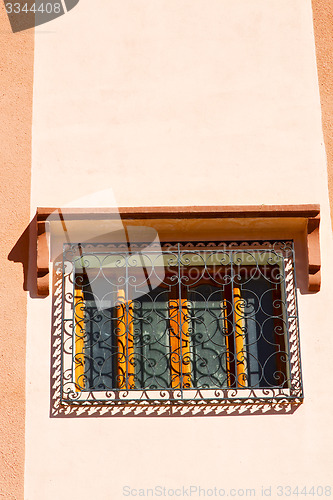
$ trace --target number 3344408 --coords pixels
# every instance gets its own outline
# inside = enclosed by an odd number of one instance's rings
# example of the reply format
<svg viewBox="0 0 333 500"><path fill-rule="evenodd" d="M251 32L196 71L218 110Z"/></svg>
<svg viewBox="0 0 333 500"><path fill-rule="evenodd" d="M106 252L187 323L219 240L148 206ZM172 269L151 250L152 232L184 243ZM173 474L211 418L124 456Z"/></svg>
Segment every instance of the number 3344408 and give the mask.
<svg viewBox="0 0 333 500"><path fill-rule="evenodd" d="M15 3L7 2L5 5L7 14L15 14L26 13L26 14L31 12L35 13L60 14L62 9L61 8L61 4L57 2L56 3L44 2L36 4L37 3L30 4L24 3L24 4L16 2Z"/></svg>

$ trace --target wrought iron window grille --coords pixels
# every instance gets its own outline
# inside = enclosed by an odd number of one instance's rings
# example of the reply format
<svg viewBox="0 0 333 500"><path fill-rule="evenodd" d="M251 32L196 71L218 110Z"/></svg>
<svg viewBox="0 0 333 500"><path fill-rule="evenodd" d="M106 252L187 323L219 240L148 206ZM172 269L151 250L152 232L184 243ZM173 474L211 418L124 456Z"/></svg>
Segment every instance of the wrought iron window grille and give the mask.
<svg viewBox="0 0 333 500"><path fill-rule="evenodd" d="M62 272L61 402L69 404L165 404L195 404L203 402L218 403L301 402L303 397L298 324L293 242L289 241L262 242L204 242L166 243L157 249L142 243L128 247L123 244L65 244L63 250Z"/></svg>

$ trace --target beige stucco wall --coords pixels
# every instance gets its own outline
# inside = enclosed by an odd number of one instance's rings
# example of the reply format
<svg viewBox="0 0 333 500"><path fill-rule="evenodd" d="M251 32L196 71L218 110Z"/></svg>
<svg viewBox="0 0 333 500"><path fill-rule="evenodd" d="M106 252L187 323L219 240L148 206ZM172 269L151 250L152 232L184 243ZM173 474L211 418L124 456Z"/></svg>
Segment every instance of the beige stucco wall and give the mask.
<svg viewBox="0 0 333 500"><path fill-rule="evenodd" d="M331 376L326 354L332 349L332 340L327 323L330 294L332 240L330 230L326 162L323 142L310 1L268 0L247 1L161 0L130 1L100 0L82 0L72 12L36 30L31 216L38 206L63 206L79 197L109 187L120 206L161 205L207 205L320 203L322 210L321 242L322 246L323 281L321 292L315 295L298 295L306 402L292 415L270 415L207 417L54 419L49 417L50 385L51 298L28 300L26 450L26 499L97 498L104 500L122 498L122 486L145 488L160 484L172 488L194 484L204 487L237 488L256 488L258 497L262 486L296 486L329 485L332 464L330 449L332 437L329 432L331 404L328 399L326 385ZM110 197L100 196L97 204L108 205Z"/></svg>
<svg viewBox="0 0 333 500"><path fill-rule="evenodd" d="M315 201L321 198L320 189L312 179L312 171L324 172L324 149L320 141L321 129L312 28L311 6L309 2L239 1L213 1L208 8L198 1L167 1L123 2L96 0L93 8L88 0L82 0L72 12L37 30L35 74L33 199L45 206L64 204L79 195L112 186L119 206L187 204L200 197L200 204L233 204L243 200L243 193L225 187L239 183L239 187L257 183L246 195L249 204L302 202L308 192ZM56 171L56 183L45 182L50 171ZM272 191L272 176L276 187Z"/></svg>

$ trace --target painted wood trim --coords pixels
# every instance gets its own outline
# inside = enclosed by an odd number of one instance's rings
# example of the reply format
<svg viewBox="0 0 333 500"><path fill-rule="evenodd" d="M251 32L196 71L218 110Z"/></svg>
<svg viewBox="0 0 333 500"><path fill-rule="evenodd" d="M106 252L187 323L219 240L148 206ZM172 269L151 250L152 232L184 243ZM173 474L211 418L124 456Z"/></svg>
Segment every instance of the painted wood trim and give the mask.
<svg viewBox="0 0 333 500"><path fill-rule="evenodd" d="M65 216L67 220L87 220L92 219L96 220L117 218L120 216L122 220L167 219L244 219L255 218L270 222L270 227L274 229L274 219L300 218L305 220L307 229L308 279L308 292L319 292L321 279L320 272L320 242L319 237L320 215L320 205L262 205L261 206L197 207L125 207L104 209L94 208L61 209L43 208L37 208L37 285L38 295L45 298L49 293L49 253L46 232L46 220L58 220ZM242 239L241 232L238 239Z"/></svg>
<svg viewBox="0 0 333 500"><path fill-rule="evenodd" d="M114 218L120 217L123 219L143 219L202 218L249 218L264 217L275 218L279 217L306 218L312 218L320 215L320 205L316 204L308 204L304 205L273 205L229 206L187 206L143 207L89 208L46 208L42 207L37 209L37 217L38 221L57 220L63 215L66 219L77 220L88 220L93 215L95 219Z"/></svg>
<svg viewBox="0 0 333 500"><path fill-rule="evenodd" d="M319 232L320 222L320 218L318 214L316 217L308 219L307 230L307 239L308 261L308 290L311 292L316 292L320 290L321 280L321 269L320 246L320 236Z"/></svg>

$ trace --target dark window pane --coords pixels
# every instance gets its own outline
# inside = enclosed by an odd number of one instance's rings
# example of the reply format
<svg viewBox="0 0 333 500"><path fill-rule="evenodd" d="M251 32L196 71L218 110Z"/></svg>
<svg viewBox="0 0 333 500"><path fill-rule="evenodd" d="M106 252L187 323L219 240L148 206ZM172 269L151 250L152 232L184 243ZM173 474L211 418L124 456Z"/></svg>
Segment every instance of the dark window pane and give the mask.
<svg viewBox="0 0 333 500"><path fill-rule="evenodd" d="M138 299L134 301L133 313L134 339L134 344L135 388L148 388L152 389L170 387L170 375L168 355L169 354L168 315L168 294L166 290L158 286L148 294L143 295Z"/></svg>
<svg viewBox="0 0 333 500"><path fill-rule="evenodd" d="M227 385L226 354L226 337L225 322L223 310L223 298L221 288L205 284L190 289L188 293L190 324L191 349L192 359L192 383L194 387L203 388L222 387Z"/></svg>
<svg viewBox="0 0 333 500"><path fill-rule="evenodd" d="M281 298L281 294L280 285L273 282L267 277L257 275L241 287L241 293L244 300L243 311L245 322L245 329L246 335L245 342L247 361L247 368L248 386L265 388L264 387L282 386L286 383L287 377L285 360L287 356L286 349L285 335L284 304Z"/></svg>

